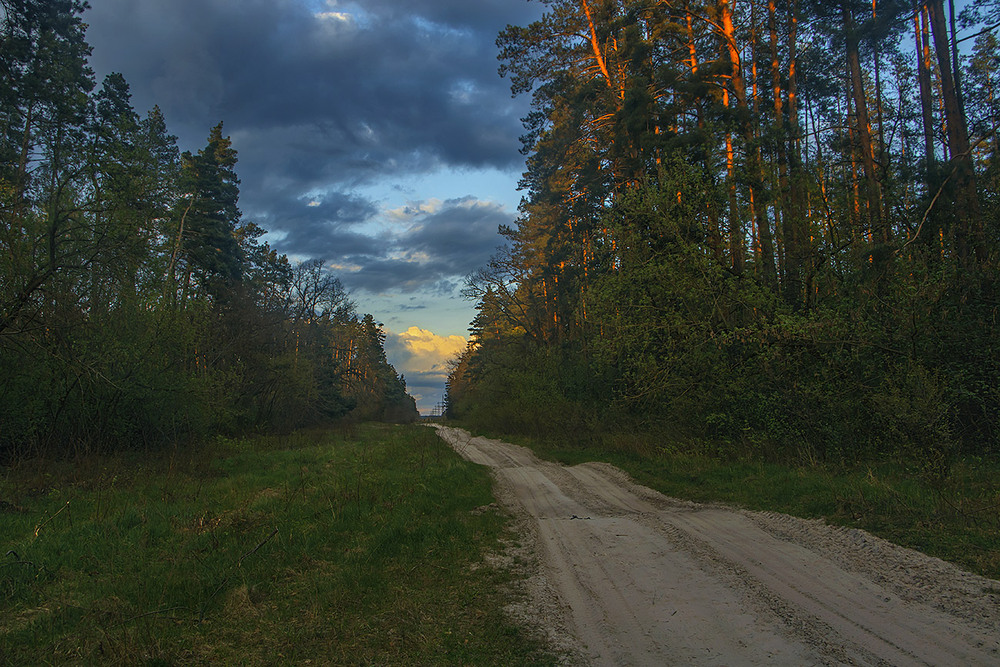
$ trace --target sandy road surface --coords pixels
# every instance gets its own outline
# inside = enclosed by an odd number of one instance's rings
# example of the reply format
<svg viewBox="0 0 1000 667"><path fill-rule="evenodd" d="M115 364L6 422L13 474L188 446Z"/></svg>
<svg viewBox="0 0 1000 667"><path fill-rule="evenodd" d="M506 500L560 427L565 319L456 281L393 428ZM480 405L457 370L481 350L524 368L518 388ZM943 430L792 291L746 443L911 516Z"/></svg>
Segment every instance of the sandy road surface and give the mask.
<svg viewBox="0 0 1000 667"><path fill-rule="evenodd" d="M470 435L459 429L438 427L439 434L465 458L493 469L498 499L523 519L541 564L542 588L555 593L541 621L579 647L579 661L597 665L1000 665L1000 582L972 575L941 561L885 542L862 531L831 527L820 522L673 500L632 482L624 473L609 465L592 463L571 467L540 461L526 448Z"/></svg>

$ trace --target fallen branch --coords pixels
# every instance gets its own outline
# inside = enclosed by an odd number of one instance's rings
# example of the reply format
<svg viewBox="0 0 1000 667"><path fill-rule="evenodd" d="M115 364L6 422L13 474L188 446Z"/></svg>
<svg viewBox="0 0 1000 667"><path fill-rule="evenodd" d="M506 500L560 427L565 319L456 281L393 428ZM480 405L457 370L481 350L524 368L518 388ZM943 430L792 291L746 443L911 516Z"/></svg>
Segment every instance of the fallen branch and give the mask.
<svg viewBox="0 0 1000 667"><path fill-rule="evenodd" d="M71 501L66 501L65 505L58 511L42 523L36 526L34 530L34 537L37 538L41 529L50 522L61 513L69 507Z"/></svg>
<svg viewBox="0 0 1000 667"><path fill-rule="evenodd" d="M182 606L177 606L168 608L152 611L137 615L122 621L118 625L123 625L145 617L154 616L167 613L168 612L180 610L185 610L190 611L190 608ZM189 620L185 618L172 616L164 617L169 620Z"/></svg>
<svg viewBox="0 0 1000 667"><path fill-rule="evenodd" d="M270 535L266 538L250 551L242 555L239 559L237 563L237 567L240 567L244 559L254 554L275 536L279 532L277 527L275 527Z"/></svg>

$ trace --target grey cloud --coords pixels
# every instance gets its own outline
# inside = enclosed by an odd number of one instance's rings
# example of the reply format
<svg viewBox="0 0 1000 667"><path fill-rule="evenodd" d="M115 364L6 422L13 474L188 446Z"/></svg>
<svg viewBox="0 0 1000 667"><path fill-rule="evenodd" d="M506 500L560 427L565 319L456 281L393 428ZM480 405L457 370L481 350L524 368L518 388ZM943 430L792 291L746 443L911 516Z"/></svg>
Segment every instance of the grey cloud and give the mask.
<svg viewBox="0 0 1000 667"><path fill-rule="evenodd" d="M503 26L505 5L512 20L524 13L519 3L399 2L363 4L373 17L369 23L352 27L334 19L318 20L303 3L290 0L248 0L237 4L215 0L96 0L86 17L92 24L89 35L95 46L92 62L98 71L121 70L133 84L137 106L144 109L158 102L171 122L180 123L184 135L195 131L195 142L220 118L235 132L323 126L333 131L311 135L310 150L334 150L342 153L340 178L351 178L351 161L366 157L383 166L393 157L425 152L450 165L511 167L518 164L517 139L523 107L505 100L506 83L496 76L494 37ZM417 15L457 28L439 33L412 19ZM467 89L467 95L454 95L456 88ZM251 170L267 168L255 160ZM408 160L402 159L396 168L406 168Z"/></svg>
<svg viewBox="0 0 1000 667"><path fill-rule="evenodd" d="M370 258L362 264L362 270L342 277L345 283L357 288L377 293L391 291L412 292L419 291L440 295L454 294L461 284L461 278L486 262L496 249L498 239L496 234L499 224L511 224L512 216L500 205L468 198L446 201L436 213L419 216L412 227L392 240L382 256Z"/></svg>
<svg viewBox="0 0 1000 667"><path fill-rule="evenodd" d="M407 386L412 390L415 388L423 388L440 392L442 384L446 381L448 373L444 370L437 372L424 372L411 370L406 375Z"/></svg>
<svg viewBox="0 0 1000 667"><path fill-rule="evenodd" d="M384 243L368 235L352 230L352 226L365 222L376 214L377 208L373 203L358 197L336 193L310 199L294 198L273 199L267 208L257 211L255 219L270 231L285 235L273 244L277 249L288 254L342 261L352 257L371 257L379 254L384 247Z"/></svg>
<svg viewBox="0 0 1000 667"><path fill-rule="evenodd" d="M465 275L485 262L497 247L497 232L499 225L512 225L513 216L498 204L478 201L471 197L446 202L442 210L426 217L419 226L401 239L401 244L407 251L427 253L450 265L450 275Z"/></svg>
<svg viewBox="0 0 1000 667"><path fill-rule="evenodd" d="M474 5L467 0L411 0L406 3L401 3L397 0L365 0L365 2L341 3L347 6L363 5L365 9L377 15L398 17L416 14L435 23L455 29L464 29L489 36L491 45L498 25L502 27L505 23L526 23L535 19L540 13L539 4L523 0L477 0Z"/></svg>
<svg viewBox="0 0 1000 667"><path fill-rule="evenodd" d="M526 24L542 12L541 3L518 0L369 0L331 4L315 0L93 0L85 17L94 51L90 62L98 74L121 70L132 86L133 100L140 113L158 103L183 149L200 149L211 126L222 120L240 155L241 203L245 216L275 233L275 248L293 255L317 257L362 269L341 275L348 287L378 293L395 290L431 294L452 294L461 277L488 260L497 243L496 227L512 220L501 206L473 200L447 202L439 212L417 219L420 224L392 238L373 238L356 227L377 217L379 204L351 193L376 186L387 188L407 175L445 170L491 168L518 172L523 164L517 145L527 100L511 100L507 82L497 76L495 36L508 23ZM354 22L315 16L322 10L359 14ZM317 192L318 206L307 206Z"/></svg>
<svg viewBox="0 0 1000 667"><path fill-rule="evenodd" d="M379 239L354 230L354 226L377 218L378 208L374 203L360 197L332 193L310 199L288 198L273 200L269 208L259 211L254 219L283 237L272 244L279 250L292 255L322 258L335 264L359 266L357 270L343 272L340 277L350 288L376 293L395 291L407 293L422 292L441 295L454 294L461 284L461 278L485 263L496 248L498 225L511 223L513 217L500 205L468 198L446 201L436 213L416 216L415 222L395 236L385 233ZM423 305L417 304L409 308L422 309Z"/></svg>
<svg viewBox="0 0 1000 667"><path fill-rule="evenodd" d="M390 291L413 292L426 286L428 278L428 265L396 259L374 258L365 263L359 271L342 276L342 280L352 287L375 293L382 293Z"/></svg>

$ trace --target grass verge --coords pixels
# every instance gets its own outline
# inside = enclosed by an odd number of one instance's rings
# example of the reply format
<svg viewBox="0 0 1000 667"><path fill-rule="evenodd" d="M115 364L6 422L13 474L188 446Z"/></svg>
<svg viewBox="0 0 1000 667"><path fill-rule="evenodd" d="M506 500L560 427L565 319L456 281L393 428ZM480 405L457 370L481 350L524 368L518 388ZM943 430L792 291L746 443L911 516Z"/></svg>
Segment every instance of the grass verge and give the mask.
<svg viewBox="0 0 1000 667"><path fill-rule="evenodd" d="M844 465L804 461L799 465L739 460L704 453L677 443L656 442L646 437L606 436L596 443L582 443L566 439L492 435L532 448L539 456L568 465L601 460L621 468L640 483L672 497L701 502L722 502L760 511L775 511L805 518L822 518L832 524L861 528L893 542L951 562L988 577L1000 579L1000 461L968 458L954 463L946 480L931 484L920 474L919 467L891 461Z"/></svg>
<svg viewBox="0 0 1000 667"><path fill-rule="evenodd" d="M551 664L556 660L501 612L509 573L482 565L482 556L504 537L507 519L496 511L478 510L492 502L488 472L459 458L429 428L362 425L349 433L316 432L242 442L220 440L207 448L179 450L160 456L122 455L67 464L23 463L0 474L0 664L463 664Z"/></svg>

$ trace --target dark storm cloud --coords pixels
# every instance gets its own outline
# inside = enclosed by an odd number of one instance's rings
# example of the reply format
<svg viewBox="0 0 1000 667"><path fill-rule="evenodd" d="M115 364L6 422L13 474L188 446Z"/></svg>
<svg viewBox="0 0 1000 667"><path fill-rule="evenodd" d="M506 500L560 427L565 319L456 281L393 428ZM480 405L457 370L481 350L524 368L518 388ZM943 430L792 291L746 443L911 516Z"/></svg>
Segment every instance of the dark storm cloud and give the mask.
<svg viewBox="0 0 1000 667"><path fill-rule="evenodd" d="M490 38L490 47L498 31L507 23L527 23L536 18L539 12L538 3L532 5L524 0L479 0L474 3L469 0L411 0L405 3L394 0L365 0L364 6L381 15L400 15L415 14L441 25L459 29L470 30Z"/></svg>
<svg viewBox="0 0 1000 667"><path fill-rule="evenodd" d="M460 286L463 277L485 263L496 248L498 226L512 224L512 215L501 205L469 197L436 203L431 211L416 209L390 212L388 218L379 218L376 205L360 197L332 193L312 198L288 198L277 200L256 219L276 234L275 248L294 257L314 257L326 259L332 264L349 287L374 293L421 291L430 294L453 295ZM383 231L374 234L357 232L357 224L382 220ZM423 309L425 305L417 304L410 309Z"/></svg>
<svg viewBox="0 0 1000 667"><path fill-rule="evenodd" d="M418 393L424 393L439 392L442 385L447 379L447 370L427 372L423 371L411 371L405 377L408 389L413 392Z"/></svg>
<svg viewBox="0 0 1000 667"><path fill-rule="evenodd" d="M387 252L380 256L358 257L352 258L362 268L342 278L352 287L378 293L391 291L412 292L417 290L444 295L454 294L461 284L461 278L486 262L497 246L497 229L502 224L511 225L513 216L500 205L468 197L444 202L432 213L414 213L407 230L394 236Z"/></svg>
<svg viewBox="0 0 1000 667"><path fill-rule="evenodd" d="M314 226L318 224L328 224L343 226L364 222L370 219L378 213L378 207L373 203L361 197L335 192L309 197L305 197L290 195L286 197L273 199L267 209L260 214L273 217L264 219L273 225L275 229L287 229L303 226Z"/></svg>
<svg viewBox="0 0 1000 667"><path fill-rule="evenodd" d="M433 256L449 268L444 275L465 275L483 264L495 250L497 243L497 230L500 225L512 225L512 215L501 206L493 203L478 201L471 197L461 199L446 201L440 210L422 219L419 224L401 239L405 250L411 254L426 253Z"/></svg>
<svg viewBox="0 0 1000 667"><path fill-rule="evenodd" d="M332 193L320 197L310 198L291 197L283 199L273 199L270 206L259 212L256 220L266 228L283 237L273 244L280 251L292 255L327 259L350 257L369 257L376 256L383 252L384 242L350 228L371 219L379 210L374 204L364 199L339 193Z"/></svg>
<svg viewBox="0 0 1000 667"><path fill-rule="evenodd" d="M457 0L345 3L329 7L301 0L95 0L86 20L92 24L88 36L95 47L92 63L99 72L121 70L133 85L137 106L144 109L158 102L172 123L180 123L185 133L199 129L202 136L217 119L225 119L231 131L273 133L276 143L255 147L254 170L266 168L256 160L277 155L280 163L297 151L276 128L292 128L310 134L309 151L325 151L346 166L351 160L368 159L391 170L408 170L407 156L420 152L450 165L510 167L518 163L516 140L522 108L509 100L506 83L496 75L494 36L506 23L526 16L529 3L515 0L471 3ZM351 179L353 174L331 174ZM246 148L238 146L246 161Z"/></svg>
<svg viewBox="0 0 1000 667"><path fill-rule="evenodd" d="M184 150L203 147L209 128L222 119L238 153L244 215L275 233L275 247L290 254L325 258L335 264L362 267L344 279L358 289L450 292L457 279L486 261L495 246L497 224L510 222L510 215L497 206L471 200L448 202L438 212L418 218L399 235L377 238L358 229L378 216L380 204L355 194L359 188L387 188L408 175L481 167L518 172L524 163L517 150L525 101L510 99L508 82L497 77L495 36L507 23L526 24L541 11L540 4L517 0L367 0L360 2L313 0L91 0L92 9L84 15L93 52L91 63L98 75L120 70L131 84L134 104L140 113L158 104Z"/></svg>

